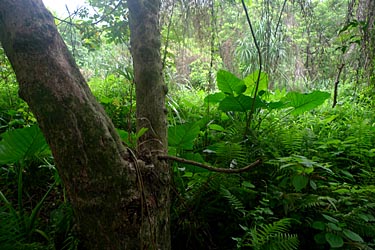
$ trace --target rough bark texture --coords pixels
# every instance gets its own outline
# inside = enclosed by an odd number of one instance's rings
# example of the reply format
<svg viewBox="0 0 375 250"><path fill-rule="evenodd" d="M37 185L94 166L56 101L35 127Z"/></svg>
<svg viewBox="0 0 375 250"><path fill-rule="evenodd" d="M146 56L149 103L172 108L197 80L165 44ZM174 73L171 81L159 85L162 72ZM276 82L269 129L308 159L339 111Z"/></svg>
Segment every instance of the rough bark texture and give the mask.
<svg viewBox="0 0 375 250"><path fill-rule="evenodd" d="M358 7L356 15L358 20L366 23L365 29L363 30L362 37L362 44L361 52L362 56L361 60L362 66L364 70L364 74L368 81L368 84L374 86L375 82L375 75L374 77L375 69L375 58L374 60L375 54L375 0L360 0L358 3Z"/></svg>
<svg viewBox="0 0 375 250"><path fill-rule="evenodd" d="M45 8L41 0L0 0L0 40L16 74L20 87L19 94L30 106L50 146L60 175L64 183L76 216L83 249L97 250L114 249L169 249L170 242L159 242L169 239L169 192L169 173L164 162L152 161L147 162L136 160L123 145L112 123L102 108L96 101L57 30L52 16ZM154 125L161 142L165 145L166 137L159 125ZM153 82L147 86L148 90L153 88ZM143 120L153 120L144 115ZM152 109L155 113L158 107L153 106ZM148 52L147 44L142 48ZM138 75L143 73L136 69ZM145 94L144 99L151 98ZM141 101L139 105L145 105Z"/></svg>
<svg viewBox="0 0 375 250"><path fill-rule="evenodd" d="M147 133L140 139L139 148L142 153L144 151L157 150L165 151L167 143L166 138L166 116L165 101L166 87L163 82L161 56L160 53L160 37L159 18L160 0L128 0L128 5L130 13L131 45L131 51L133 58L135 80L136 84L137 120L137 129L148 128Z"/></svg>
<svg viewBox="0 0 375 250"><path fill-rule="evenodd" d="M154 239L156 246L160 249L171 249L169 220L170 198L169 194L170 190L170 182L171 174L167 162L158 160L157 156L167 154L167 128L165 102L165 96L167 92L167 88L164 84L162 73L162 64L160 50L161 45L159 21L160 0L127 0L130 14L131 48L133 58L134 74L136 86L137 120L137 131L143 128L148 128L147 132L138 140L138 153L145 161L153 166L156 179L146 180L144 186L146 193L151 193L155 200L150 199L146 200L146 207L150 212L157 211L157 214L150 216L156 220L147 220L146 227L155 228L150 237Z"/></svg>

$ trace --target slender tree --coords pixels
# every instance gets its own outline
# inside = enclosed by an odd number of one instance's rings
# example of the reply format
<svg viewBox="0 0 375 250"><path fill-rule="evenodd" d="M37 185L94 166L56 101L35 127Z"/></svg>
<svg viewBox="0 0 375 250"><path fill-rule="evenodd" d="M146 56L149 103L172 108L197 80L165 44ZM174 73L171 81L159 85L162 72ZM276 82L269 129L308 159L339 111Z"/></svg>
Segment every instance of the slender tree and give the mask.
<svg viewBox="0 0 375 250"><path fill-rule="evenodd" d="M114 249L170 249L169 216L169 185L170 175L167 164L156 157L166 152L166 129L164 105L165 91L161 77L160 44L158 21L159 0L128 0L131 17L132 49L134 60L137 102L138 128L146 127L148 131L139 143L140 152L134 152L123 145L112 123L102 108L96 101L56 28L53 17L44 6L41 0L0 0L0 41L11 63L19 83L19 94L28 104L37 119L40 126L52 151L57 168L66 188L78 222L78 230L83 249L97 250Z"/></svg>
<svg viewBox="0 0 375 250"><path fill-rule="evenodd" d="M364 70L364 77L368 79L368 84L375 85L375 79L374 75L375 71L375 15L375 0L361 0L358 2L358 6L356 15L358 20L364 22L365 24L363 27L362 34L361 53L362 57L360 61Z"/></svg>

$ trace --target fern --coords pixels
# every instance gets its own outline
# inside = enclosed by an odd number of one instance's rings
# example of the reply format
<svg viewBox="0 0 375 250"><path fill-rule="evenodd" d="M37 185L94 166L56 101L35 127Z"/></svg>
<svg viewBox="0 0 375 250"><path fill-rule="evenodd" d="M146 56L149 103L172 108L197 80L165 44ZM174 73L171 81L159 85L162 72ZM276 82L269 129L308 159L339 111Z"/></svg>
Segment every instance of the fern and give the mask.
<svg viewBox="0 0 375 250"><path fill-rule="evenodd" d="M246 156L246 152L243 148L239 143L229 142L226 142L222 143L218 143L212 146L217 150L215 150L219 161L224 164L228 166L230 166L238 164L246 164L247 162Z"/></svg>
<svg viewBox="0 0 375 250"><path fill-rule="evenodd" d="M285 218L278 221L274 222L270 224L262 225L250 229L244 226L240 226L245 230L245 235L242 239L236 238L234 239L238 242L237 247L239 249L250 247L255 250L290 250L297 249L299 244L298 236L296 234L292 234L288 233L290 225L292 220L288 218Z"/></svg>
<svg viewBox="0 0 375 250"><path fill-rule="evenodd" d="M276 237L271 237L270 243L265 245L264 249L274 250L275 249L290 250L294 249L298 249L299 241L297 235L293 234L283 233L285 234L279 233L281 234L276 235Z"/></svg>
<svg viewBox="0 0 375 250"><path fill-rule="evenodd" d="M221 189L221 193L228 201L232 207L236 210L240 212L244 215L246 214L245 206L243 204L237 197L230 193L230 191L222 186Z"/></svg>
<svg viewBox="0 0 375 250"><path fill-rule="evenodd" d="M335 203L337 203L337 200L331 197L326 196L322 196L311 194L310 194L306 196L301 200L302 203L298 206L302 209L307 208L326 206L331 205L336 211L336 207Z"/></svg>

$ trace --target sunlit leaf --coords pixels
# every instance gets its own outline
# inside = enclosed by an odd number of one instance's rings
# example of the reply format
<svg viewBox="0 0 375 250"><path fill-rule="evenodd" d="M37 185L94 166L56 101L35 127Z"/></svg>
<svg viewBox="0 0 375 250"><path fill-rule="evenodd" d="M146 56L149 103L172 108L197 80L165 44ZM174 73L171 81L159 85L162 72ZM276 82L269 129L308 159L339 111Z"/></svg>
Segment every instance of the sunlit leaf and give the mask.
<svg viewBox="0 0 375 250"><path fill-rule="evenodd" d="M235 97L233 96L228 96L220 102L219 107L219 109L225 112L232 111L236 111L245 112L251 109L252 103L252 98L241 94L241 95Z"/></svg>
<svg viewBox="0 0 375 250"><path fill-rule="evenodd" d="M217 72L217 83L219 90L220 90L224 93L232 95L236 94L240 94L244 92L246 90L246 86L243 81L228 71L220 70Z"/></svg>
<svg viewBox="0 0 375 250"><path fill-rule="evenodd" d="M304 94L296 92L289 92L282 100L285 104L284 108L288 107L292 107L295 109L290 113L294 115L302 114L302 113L313 109L322 104L323 104L326 99L330 98L330 94L326 92L316 91L313 92L308 94Z"/></svg>
<svg viewBox="0 0 375 250"><path fill-rule="evenodd" d="M225 98L225 94L223 92L219 92L217 93L216 93L208 95L204 98L204 102L207 103L218 103L224 99Z"/></svg>
<svg viewBox="0 0 375 250"><path fill-rule="evenodd" d="M209 129L222 132L225 132L225 128L224 128L221 126L217 124L211 124L207 127L209 127Z"/></svg>
<svg viewBox="0 0 375 250"><path fill-rule="evenodd" d="M245 94L250 96L254 96L255 89L259 73L259 70L255 71L243 79L245 80L243 80L247 88L245 92ZM261 91L267 91L268 89L268 76L265 72L261 72L259 80L258 90L258 94Z"/></svg>

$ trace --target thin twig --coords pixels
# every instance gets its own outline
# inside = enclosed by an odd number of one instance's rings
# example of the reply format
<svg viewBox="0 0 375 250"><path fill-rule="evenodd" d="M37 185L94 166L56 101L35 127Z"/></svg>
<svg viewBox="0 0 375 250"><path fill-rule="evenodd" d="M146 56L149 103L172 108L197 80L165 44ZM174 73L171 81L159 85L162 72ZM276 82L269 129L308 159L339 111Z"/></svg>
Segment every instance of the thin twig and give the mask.
<svg viewBox="0 0 375 250"><path fill-rule="evenodd" d="M122 3L122 1L119 1L111 11L107 14L103 14L103 15L100 19L95 22L94 22L90 25L95 25L105 20L105 18L106 18L112 15Z"/></svg>
<svg viewBox="0 0 375 250"><path fill-rule="evenodd" d="M210 171L224 173L240 173L245 172L258 165L262 162L261 159L259 159L247 166L243 168L237 169L218 168L210 166L197 162L190 160L185 159L173 156L163 155L157 157L160 159L167 160L172 160L178 162L187 164L195 166L206 169Z"/></svg>
<svg viewBox="0 0 375 250"><path fill-rule="evenodd" d="M278 20L275 30L274 37L276 38L277 33L279 25L280 25L281 21L282 14L284 11L284 10L287 0L284 0L284 1L281 11L280 11Z"/></svg>

